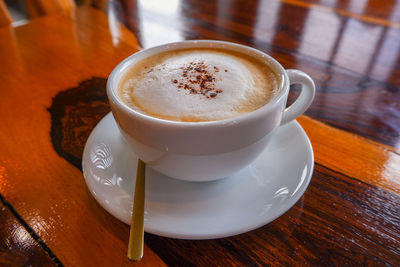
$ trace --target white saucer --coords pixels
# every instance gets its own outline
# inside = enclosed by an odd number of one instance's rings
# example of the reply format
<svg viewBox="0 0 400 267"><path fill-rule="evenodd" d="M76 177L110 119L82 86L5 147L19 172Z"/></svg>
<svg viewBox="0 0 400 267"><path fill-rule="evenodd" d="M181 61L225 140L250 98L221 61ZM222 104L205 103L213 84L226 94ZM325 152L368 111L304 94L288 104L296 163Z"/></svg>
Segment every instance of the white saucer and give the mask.
<svg viewBox="0 0 400 267"><path fill-rule="evenodd" d="M189 239L205 239L225 237L246 232L264 225L279 217L294 205L304 193L311 179L314 163L312 147L308 138L304 131L298 123L294 121L277 129L267 149L250 166L231 176L218 181L197 183L182 181L167 177L147 167L146 171L145 232L167 237ZM86 182L90 191L101 206L118 219L129 224L131 215L135 179L137 164L137 157L121 137L113 117L111 112L100 121L91 134L85 146L83 157L83 171Z"/></svg>

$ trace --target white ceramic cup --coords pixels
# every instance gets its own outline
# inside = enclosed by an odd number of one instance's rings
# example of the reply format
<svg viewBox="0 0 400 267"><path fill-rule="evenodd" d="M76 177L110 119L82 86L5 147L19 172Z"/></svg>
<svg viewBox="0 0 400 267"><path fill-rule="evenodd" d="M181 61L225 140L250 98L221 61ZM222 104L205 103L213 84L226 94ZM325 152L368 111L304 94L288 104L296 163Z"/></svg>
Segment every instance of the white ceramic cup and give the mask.
<svg viewBox="0 0 400 267"><path fill-rule="evenodd" d="M297 70L286 70L274 59L261 51L242 45L227 42L206 40L196 40L167 44L143 50L132 55L119 64L110 74L107 84L107 92L113 115L125 140L146 164L159 172L171 177L188 181L210 181L225 177L245 167L253 161L267 146L269 140L276 128L295 119L309 107L315 95L315 86L313 80L304 72ZM182 122L165 120L147 115L134 110L126 105L118 96L117 92L118 84L126 70L141 60L161 52L198 47L222 48L245 53L265 61L281 79L278 95L262 107L252 112L224 120L200 122ZM291 84L300 84L302 88L299 96L293 104L286 108L286 103L289 90Z"/></svg>

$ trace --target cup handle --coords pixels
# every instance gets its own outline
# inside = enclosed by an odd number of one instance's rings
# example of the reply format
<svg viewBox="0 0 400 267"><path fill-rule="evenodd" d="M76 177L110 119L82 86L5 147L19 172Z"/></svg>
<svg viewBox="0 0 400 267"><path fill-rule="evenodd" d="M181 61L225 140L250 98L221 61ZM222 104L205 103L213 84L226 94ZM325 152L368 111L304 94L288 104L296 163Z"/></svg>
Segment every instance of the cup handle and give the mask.
<svg viewBox="0 0 400 267"><path fill-rule="evenodd" d="M284 111L283 116L281 122L281 126L295 119L299 116L304 113L311 104L314 98L315 94L315 85L313 81L310 76L303 72L299 70L291 69L286 70L290 81L290 85L295 84L301 84L301 92L297 99L288 107Z"/></svg>

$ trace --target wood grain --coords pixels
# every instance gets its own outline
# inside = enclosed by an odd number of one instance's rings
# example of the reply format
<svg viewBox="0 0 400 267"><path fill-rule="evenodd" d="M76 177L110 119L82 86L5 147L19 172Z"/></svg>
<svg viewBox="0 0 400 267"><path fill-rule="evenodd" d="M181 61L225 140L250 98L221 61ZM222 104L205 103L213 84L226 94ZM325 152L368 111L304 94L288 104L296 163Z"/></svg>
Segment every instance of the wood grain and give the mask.
<svg viewBox="0 0 400 267"><path fill-rule="evenodd" d="M399 242L397 225L399 221L398 210L399 195L397 190L399 184L390 179L397 176L391 172L399 171L397 165L389 164L384 173L380 168L394 151L394 148L378 144L359 136L336 129L304 116L298 119L309 135L314 148L316 161L318 165L311 184L305 196L293 209L273 223L249 233L230 238L208 241L182 241L146 234L146 244L160 256L167 265L178 266L206 266L210 261L220 266L263 264L268 263L276 265L292 265L297 262L318 265L337 264L349 264L354 261L366 264L395 264L399 260L397 247ZM69 110L75 106L75 111L64 115L63 133L79 131L81 137L84 141L97 121L95 114L99 114L100 118L109 111L105 93L105 79L92 79L74 88L59 93L53 102L56 107L63 107L62 100L68 101ZM77 155L81 154L84 143L78 138L68 137L69 142L64 149L70 147L78 150ZM68 118L85 118L87 128L82 132L82 125ZM73 149L69 155L58 153L74 164ZM293 250L297 251L296 255L290 254ZM358 215L354 217L355 210ZM330 255L335 255L334 260ZM95 101L93 105L90 101Z"/></svg>
<svg viewBox="0 0 400 267"><path fill-rule="evenodd" d="M336 172L317 164L311 184L305 194L295 206L278 219L267 225L249 233L222 239L203 241L176 240L149 235L145 237L149 246L167 263L172 266L207 266L211 262L216 266L262 266L266 265L281 266L302 266L306 265L319 266L351 266L356 263L365 266L397 266L400 262L400 231L398 227L400 220L399 212L400 196L390 193Z"/></svg>
<svg viewBox="0 0 400 267"><path fill-rule="evenodd" d="M123 59L138 50L135 42L126 45L122 38L115 41L106 28L100 31L101 26L107 24L107 17L95 10L85 7L77 9L76 22L62 15L45 17L35 20L28 24L16 28L12 31L0 29L0 58L8 63L0 74L1 89L0 124L0 192L22 218L66 266L105 266L130 264L126 256L129 233L129 227L115 219L101 208L88 191L80 170L74 167L55 152L50 138L51 120L47 108L51 106L52 99L58 92L77 86L79 82L94 76L107 77L113 67ZM163 262L146 246L143 265L162 266ZM2 38L7 35L15 37L13 42L7 42Z"/></svg>
<svg viewBox="0 0 400 267"><path fill-rule="evenodd" d="M315 161L322 165L363 182L379 187L396 194L400 194L400 156L398 148L389 147L348 132L330 127L322 123L307 117L303 116L298 120L306 130L314 149L315 157Z"/></svg>
<svg viewBox="0 0 400 267"><path fill-rule="evenodd" d="M335 265L400 266L400 193L400 153L399 149L400 123L399 89L400 83L400 32L396 25L398 5L392 1L384 2L366 1L362 3L288 0L242 1L211 1L203 2L187 0L165 3L161 1L112 1L108 7L101 5L108 16L87 7L78 7L74 16L60 15L39 18L17 28L0 27L0 102L0 194L7 207L0 207L0 234L0 240L10 240L18 227L37 237L27 243L32 248L21 254L22 261L35 263L41 257L48 262L42 250L47 247L55 257L49 264L60 262L66 266L99 266L130 265L126 257L129 227L115 219L100 207L87 189L80 170L80 161L85 140L94 126L109 110L105 94L105 81L112 68L126 57L139 49L139 43L145 47L166 42L202 38L226 40L250 45L273 55L287 68L299 68L311 74L318 86L317 96L307 115L299 119L314 147L316 164L314 174L307 192L292 209L270 224L245 234L223 239L196 241L171 239L145 234L144 260L137 265L160 266L258 266ZM21 249L17 246L0 252L7 262ZM296 97L297 89L295 85L289 101ZM137 37L120 25L122 21Z"/></svg>
<svg viewBox="0 0 400 267"><path fill-rule="evenodd" d="M368 16L378 16L373 11L378 4L380 10L386 10L386 16L382 11L378 18L388 20L397 15L391 11L399 9L393 1L383 2L368 1L363 4L350 5L346 2L337 2L339 13L330 7L318 8L306 1L245 1L241 0L229 1L215 1L201 2L188 0L175 5L169 5L162 8L152 8L163 4L156 1L139 2L115 1L107 11L119 18L133 31L144 48L163 43L188 39L217 39L246 44L262 50L276 58L286 68L298 68L310 74L317 83L317 95L311 107L306 114L332 126L343 129L391 146L396 147L400 139L400 90L400 28L360 20L350 14L362 14L364 10L368 10Z"/></svg>
<svg viewBox="0 0 400 267"><path fill-rule="evenodd" d="M31 19L36 18L42 16L49 15L57 13L61 13L72 14L72 13L76 6L74 1L72 0L50 0L52 1L44 0L25 0L25 3L28 14Z"/></svg>
<svg viewBox="0 0 400 267"><path fill-rule="evenodd" d="M212 262L219 266L262 264L266 263L292 265L299 261L305 263L319 265L331 264L330 255L336 253L335 264L349 264L354 261L372 264L392 264L398 262L397 252L391 256L387 256L380 233L376 233L376 225L367 224L368 220L384 226L381 231L390 233L394 230L393 235L388 237L383 235L390 242L394 242L388 250L392 250L398 243L396 226L399 219L397 214L398 190L399 185L391 180L395 175L388 173L382 175L380 166L384 165L387 154L393 153L393 148L380 145L369 141L364 138L330 127L306 117L301 117L300 122L307 132L315 148L315 158L317 162L326 165L331 169L318 165L319 176L314 175L314 179L319 179L311 195L304 195L312 200L312 208L305 206L303 201L277 221L275 226L268 225L250 233L236 237L212 241L186 241L163 238L148 234L145 238L146 242L168 265L177 266L207 266L207 263ZM357 218L343 226L337 226L353 217L353 209L357 209L357 213L368 215L359 222ZM362 236L366 234L363 229L357 229L361 226L365 227L372 227L367 231L370 236L366 238L358 238L355 245L364 249L352 247L354 236ZM294 213L301 218L306 214L311 217L310 221L297 219L297 221L288 220L284 217ZM288 240L296 240L295 247L299 254L293 255L289 252L294 248L284 243ZM81 107L80 114L93 114L87 108ZM292 235L292 228L299 226L298 237ZM325 200L326 191L337 196ZM399 171L395 164L386 169L392 171ZM380 256L370 255L370 251L380 251ZM95 99L103 99L106 105L105 96L96 95ZM81 93L71 91L70 98ZM281 232L287 233L285 239L281 240ZM308 241L307 245L300 245L306 237ZM347 245L345 251L339 251L343 244ZM367 207L354 207L355 202ZM380 186L388 191L383 190L369 184ZM270 233L270 227L275 227L275 232ZM361 192L356 192L360 186L364 187ZM314 216L319 216L318 221L313 221ZM329 142L326 142L326 136L330 136ZM327 241L328 247L321 246ZM321 241L321 233L326 240ZM379 240L380 244L374 244L375 240ZM320 185L325 188L320 192ZM315 248L309 244L317 244ZM79 141L74 146L79 147ZM347 176L338 173L345 172ZM334 217L338 222L332 222ZM282 252L282 247L288 249ZM296 208L301 204L301 209ZM389 224L384 220L390 220ZM311 187L315 184L313 180Z"/></svg>
<svg viewBox="0 0 400 267"><path fill-rule="evenodd" d="M339 1L325 2L319 3L319 1L311 0L283 0L282 2L297 6L305 7L309 9L313 9L313 8L339 14L345 16L358 19L360 21L379 25L395 27L396 28L400 28L400 17L398 14L400 10L400 7L396 6L392 9L387 7L394 3L387 2L382 5L382 1L368 1L367 5L365 1L361 1L352 3L348 3L351 1Z"/></svg>
<svg viewBox="0 0 400 267"><path fill-rule="evenodd" d="M12 23L12 18L5 3L4 4L4 0L0 0L0 26L6 26Z"/></svg>
<svg viewBox="0 0 400 267"><path fill-rule="evenodd" d="M48 254L26 229L23 224L15 218L15 214L10 211L9 207L5 206L1 196L0 197L0 266L55 266L55 264Z"/></svg>

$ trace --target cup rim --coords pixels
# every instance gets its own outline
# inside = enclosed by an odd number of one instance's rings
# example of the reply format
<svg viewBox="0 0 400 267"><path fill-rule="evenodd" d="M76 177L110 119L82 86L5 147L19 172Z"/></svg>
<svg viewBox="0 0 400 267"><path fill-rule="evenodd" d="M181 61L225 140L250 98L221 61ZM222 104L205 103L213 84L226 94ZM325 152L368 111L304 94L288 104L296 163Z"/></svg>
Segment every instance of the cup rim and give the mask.
<svg viewBox="0 0 400 267"><path fill-rule="evenodd" d="M107 83L107 94L110 101L117 105L119 109L147 123L170 126L187 127L211 127L231 125L259 118L270 111L276 108L276 107L288 93L289 89L289 78L284 68L277 60L265 53L257 49L244 45L231 42L215 40L187 40L185 41L173 42L141 50L129 56L117 65L110 74ZM170 51L193 47L206 47L221 48L235 50L240 50L241 53L245 52L254 56L258 56L264 60L268 61L268 65L272 66L276 74L280 75L281 80L278 94L263 106L253 111L230 118L220 120L193 122L168 120L155 117L135 110L123 102L118 96L117 91L119 80L126 70L130 68L133 63L139 61L141 56L144 58L151 56L159 52Z"/></svg>

